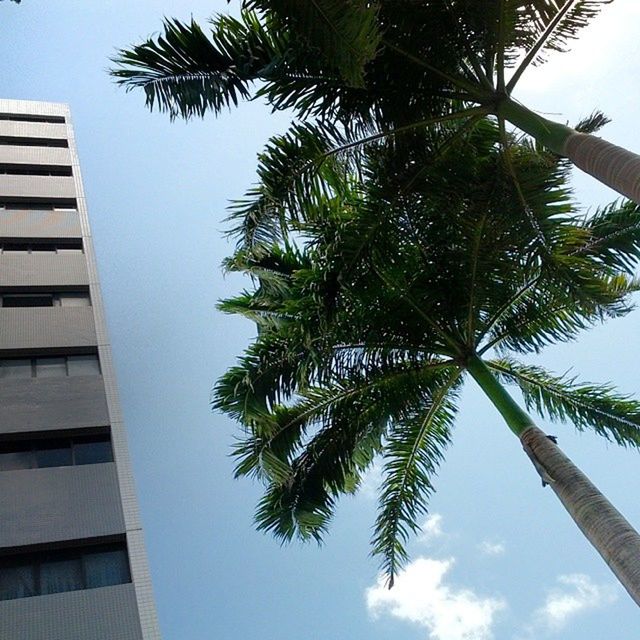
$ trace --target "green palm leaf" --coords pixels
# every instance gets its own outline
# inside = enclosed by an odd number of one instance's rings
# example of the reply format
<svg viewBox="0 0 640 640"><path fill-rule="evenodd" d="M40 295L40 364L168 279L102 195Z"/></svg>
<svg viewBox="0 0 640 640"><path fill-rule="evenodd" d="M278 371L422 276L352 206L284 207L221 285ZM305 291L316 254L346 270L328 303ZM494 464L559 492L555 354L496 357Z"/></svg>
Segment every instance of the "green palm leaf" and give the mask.
<svg viewBox="0 0 640 640"><path fill-rule="evenodd" d="M356 87L364 86L364 67L375 56L380 39L377 16L378 10L377 3L363 0L311 0L300 2L294 0L249 0L244 2L245 8L267 14L270 20L274 20L276 29L291 30L307 40L311 48L315 49L326 61L329 68L335 68L348 85Z"/></svg>
<svg viewBox="0 0 640 640"><path fill-rule="evenodd" d="M383 569L388 578L388 587L393 586L395 576L402 566L407 557L405 545L411 535L418 530L418 518L427 512L428 498L433 491L433 480L446 448L449 444L456 411L455 392L459 382L459 371L448 374L448 379L433 387L429 398L421 410L395 424L389 435L385 447L382 491L380 496L379 513L375 526L373 541L373 554L381 556Z"/></svg>
<svg viewBox="0 0 640 640"><path fill-rule="evenodd" d="M592 429L598 434L623 446L640 447L640 402L619 393L609 384L580 383L573 377L553 375L539 366L523 365L509 359L496 360L487 365L507 381L518 385L528 408L532 408L541 415L553 421L571 422L580 430Z"/></svg>

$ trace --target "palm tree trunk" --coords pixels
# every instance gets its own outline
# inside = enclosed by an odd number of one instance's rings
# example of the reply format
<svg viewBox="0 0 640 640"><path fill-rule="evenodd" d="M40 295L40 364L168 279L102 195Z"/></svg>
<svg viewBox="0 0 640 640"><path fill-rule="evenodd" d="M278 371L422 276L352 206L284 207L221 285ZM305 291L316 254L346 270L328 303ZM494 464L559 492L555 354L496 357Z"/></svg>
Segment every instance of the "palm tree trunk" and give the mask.
<svg viewBox="0 0 640 640"><path fill-rule="evenodd" d="M481 359L474 355L467 364L467 369L501 414L513 432L517 435L545 485L551 486L563 505L585 536L603 558L636 603L640 606L640 535L578 468L566 457L555 443L533 424L532 420L515 402Z"/></svg>
<svg viewBox="0 0 640 640"><path fill-rule="evenodd" d="M593 135L580 133L571 128L546 119L508 98L500 106L498 114L556 153L568 158L576 166L624 196L640 204L640 156L606 141Z"/></svg>
<svg viewBox="0 0 640 640"><path fill-rule="evenodd" d="M523 447L533 461L545 484L549 484L579 528L605 561L636 603L640 606L640 536L624 517L556 445L538 427L529 427L520 437Z"/></svg>

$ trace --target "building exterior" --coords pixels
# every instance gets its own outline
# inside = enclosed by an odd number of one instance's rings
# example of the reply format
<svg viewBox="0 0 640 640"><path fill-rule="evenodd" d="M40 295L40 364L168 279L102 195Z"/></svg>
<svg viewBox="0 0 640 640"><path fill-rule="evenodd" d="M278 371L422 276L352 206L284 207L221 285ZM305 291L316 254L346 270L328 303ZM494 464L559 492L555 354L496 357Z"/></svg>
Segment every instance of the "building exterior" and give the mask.
<svg viewBox="0 0 640 640"><path fill-rule="evenodd" d="M67 105L0 99L0 640L160 640L110 351L74 137Z"/></svg>

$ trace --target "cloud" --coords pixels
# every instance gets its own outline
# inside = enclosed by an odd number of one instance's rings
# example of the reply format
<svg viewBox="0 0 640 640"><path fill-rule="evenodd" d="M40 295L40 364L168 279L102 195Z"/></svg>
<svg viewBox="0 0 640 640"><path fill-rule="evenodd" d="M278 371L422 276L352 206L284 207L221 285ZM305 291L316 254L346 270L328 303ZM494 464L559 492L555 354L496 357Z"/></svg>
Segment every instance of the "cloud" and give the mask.
<svg viewBox="0 0 640 640"><path fill-rule="evenodd" d="M362 478L359 489L360 495L365 498L372 500L377 499L379 492L379 488L383 480L383 469L382 464L376 462L369 468Z"/></svg>
<svg viewBox="0 0 640 640"><path fill-rule="evenodd" d="M614 602L618 595L615 586L608 584L595 584L588 575L580 574L560 575L557 580L560 586L553 587L547 595L544 605L534 613L534 619L533 628L541 628L554 632L564 629L576 616L589 611L602 608Z"/></svg>
<svg viewBox="0 0 640 640"><path fill-rule="evenodd" d="M443 518L441 514L434 513L427 517L427 518L421 526L421 532L418 537L418 541L424 544L428 544L434 539L443 536L442 524Z"/></svg>
<svg viewBox="0 0 640 640"><path fill-rule="evenodd" d="M420 557L411 563L397 576L394 587L390 590L386 588L383 577L379 578L376 585L366 590L366 601L369 612L375 617L385 614L420 625L426 629L428 640L490 640L493 636L492 630L496 613L507 607L503 598L481 597L469 589L458 589L443 583L444 578L455 562L453 558L442 560Z"/></svg>
<svg viewBox="0 0 640 640"><path fill-rule="evenodd" d="M478 547L482 555L489 556L498 556L504 554L506 550L505 544L501 542L494 542L486 540L478 545Z"/></svg>

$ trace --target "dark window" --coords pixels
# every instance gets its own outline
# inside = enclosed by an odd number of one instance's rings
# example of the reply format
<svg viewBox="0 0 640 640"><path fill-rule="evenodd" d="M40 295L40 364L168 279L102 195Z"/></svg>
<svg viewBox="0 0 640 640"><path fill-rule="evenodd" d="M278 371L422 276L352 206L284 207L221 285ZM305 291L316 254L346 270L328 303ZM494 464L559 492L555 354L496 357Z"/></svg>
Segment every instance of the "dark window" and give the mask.
<svg viewBox="0 0 640 640"><path fill-rule="evenodd" d="M33 137L11 136L0 136L0 145L27 146L52 147L68 147L68 142L66 139L56 138L43 138Z"/></svg>
<svg viewBox="0 0 640 640"><path fill-rule="evenodd" d="M71 440L67 438L67 439L42 440L34 443L34 449L36 465L39 468L66 466L72 465L73 461L72 459Z"/></svg>
<svg viewBox="0 0 640 640"><path fill-rule="evenodd" d="M32 377L32 359L6 359L4 360L0 360L0 378L28 378Z"/></svg>
<svg viewBox="0 0 640 640"><path fill-rule="evenodd" d="M42 595L79 590L84 588L82 572L82 565L81 556L71 557L60 557L60 554L56 554L52 553L49 557L44 557L39 565L40 591Z"/></svg>
<svg viewBox="0 0 640 640"><path fill-rule="evenodd" d="M1 113L0 116L0 120L8 121L27 122L52 123L64 124L65 120L63 116L27 114Z"/></svg>
<svg viewBox="0 0 640 640"><path fill-rule="evenodd" d="M57 438L41 438L26 440L0 441L0 472L24 469L56 467L105 463L113 462L113 453L109 434L98 434L61 437Z"/></svg>
<svg viewBox="0 0 640 640"><path fill-rule="evenodd" d="M113 461L113 453L110 439L108 435L92 436L74 439L73 444L73 456L75 465L93 464L111 462Z"/></svg>
<svg viewBox="0 0 640 640"><path fill-rule="evenodd" d="M54 302L54 298L52 294L6 294L2 296L2 307L46 307L53 306Z"/></svg>
<svg viewBox="0 0 640 640"><path fill-rule="evenodd" d="M35 463L32 450L32 446L31 442L19 441L17 442L10 442L6 443L0 442L0 471L5 470L11 470L28 469L33 468Z"/></svg>
<svg viewBox="0 0 640 640"><path fill-rule="evenodd" d="M125 550L121 548L113 548L111 549L98 550L84 555L84 564L86 580L86 588L92 588L116 585L130 582L131 580L127 556Z"/></svg>
<svg viewBox="0 0 640 640"><path fill-rule="evenodd" d="M64 357L59 357L39 358L35 359L35 363L36 377L46 378L47 377L63 377L67 375L66 358Z"/></svg>
<svg viewBox="0 0 640 640"><path fill-rule="evenodd" d="M35 575L35 571L33 565L22 563L18 562L7 562L5 566L1 566L0 571L0 600L6 600L33 596L37 595Z"/></svg>
<svg viewBox="0 0 640 640"><path fill-rule="evenodd" d="M72 168L69 166L55 165L40 165L18 164L10 164L0 163L0 174L11 175L27 175L50 176L72 176Z"/></svg>
<svg viewBox="0 0 640 640"><path fill-rule="evenodd" d="M81 307L91 306L90 296L87 291L75 291L71 292L49 293L22 293L18 294L8 293L2 295L2 307L44 307L55 306L74 307L83 306Z"/></svg>
<svg viewBox="0 0 640 640"><path fill-rule="evenodd" d="M63 255L83 253L82 243L79 241L72 242L38 243L31 243L19 242L21 243L5 242L0 245L0 253L36 254L47 253L55 253Z"/></svg>
<svg viewBox="0 0 640 640"><path fill-rule="evenodd" d="M5 600L109 586L131 582L130 570L125 543L112 544L34 553L0 557L0 600Z"/></svg>
<svg viewBox="0 0 640 640"><path fill-rule="evenodd" d="M101 372L98 357L94 354L90 354L86 355L76 355L67 357L68 371L68 376L75 376L100 375Z"/></svg>
<svg viewBox="0 0 640 640"><path fill-rule="evenodd" d="M0 378L20 378L41 377L39 378L74 376L93 376L101 374L100 365L97 354L84 354L67 356L0 359Z"/></svg>

